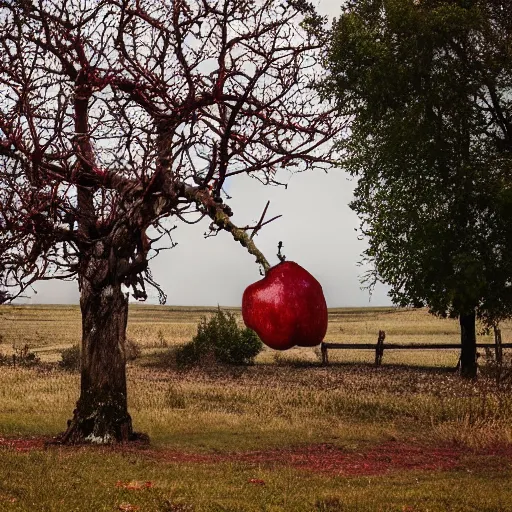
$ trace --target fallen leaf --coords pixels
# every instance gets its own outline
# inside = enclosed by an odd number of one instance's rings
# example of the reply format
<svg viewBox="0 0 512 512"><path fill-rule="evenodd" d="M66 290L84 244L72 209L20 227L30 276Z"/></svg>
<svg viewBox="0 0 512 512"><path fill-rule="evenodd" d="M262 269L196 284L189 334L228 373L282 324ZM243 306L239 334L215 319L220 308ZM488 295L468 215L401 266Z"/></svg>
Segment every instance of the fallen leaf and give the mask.
<svg viewBox="0 0 512 512"><path fill-rule="evenodd" d="M249 479L248 482L249 483L256 485L265 485L265 481L261 479Z"/></svg>
<svg viewBox="0 0 512 512"><path fill-rule="evenodd" d="M8 502L9 503L15 503L17 500L17 498L7 495L0 495L0 501Z"/></svg>

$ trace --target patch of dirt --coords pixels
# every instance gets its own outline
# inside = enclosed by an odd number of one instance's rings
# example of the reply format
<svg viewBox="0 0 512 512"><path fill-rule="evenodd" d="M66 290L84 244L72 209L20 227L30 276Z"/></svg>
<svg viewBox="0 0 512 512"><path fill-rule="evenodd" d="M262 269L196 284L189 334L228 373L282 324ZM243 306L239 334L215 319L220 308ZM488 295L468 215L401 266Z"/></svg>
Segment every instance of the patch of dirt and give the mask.
<svg viewBox="0 0 512 512"><path fill-rule="evenodd" d="M15 438L6 438L0 437L0 449L2 448L11 449L15 451L22 452L26 452L34 450L41 450L45 447L45 443L50 439L43 437L37 437Z"/></svg>
<svg viewBox="0 0 512 512"><path fill-rule="evenodd" d="M380 475L397 471L411 470L432 471L465 470L473 472L512 469L512 445L500 446L478 450L473 450L457 445L435 446L410 444L394 441L389 441L358 451L352 451L326 444L319 444L279 449L242 452L218 453L195 453L163 449L156 450L139 445L132 446L98 447L82 446L81 449L114 450L122 453L135 454L165 463L213 464L226 462L275 467L290 467L320 473L345 476L361 476ZM0 438L0 448L24 452L33 450L54 449L73 451L77 448L71 446L51 447L51 439L41 437L19 438Z"/></svg>
<svg viewBox="0 0 512 512"><path fill-rule="evenodd" d="M361 451L351 451L326 444L321 444L283 449L220 454L197 454L165 450L147 450L146 455L163 462L208 463L237 462L251 464L275 466L286 466L321 473L336 474L346 476L361 476L378 475L402 470L445 471L453 469L465 469L473 471L496 468L505 469L504 464L512 470L512 446L476 451L457 446L438 447L408 444L397 442L386 442Z"/></svg>

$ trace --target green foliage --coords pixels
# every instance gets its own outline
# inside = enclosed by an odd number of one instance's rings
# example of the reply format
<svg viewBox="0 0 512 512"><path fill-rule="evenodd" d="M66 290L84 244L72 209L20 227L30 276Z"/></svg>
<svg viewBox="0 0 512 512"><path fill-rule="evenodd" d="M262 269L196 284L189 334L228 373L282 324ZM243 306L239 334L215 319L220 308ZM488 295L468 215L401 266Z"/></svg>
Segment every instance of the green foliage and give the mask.
<svg viewBox="0 0 512 512"><path fill-rule="evenodd" d="M81 358L80 348L78 345L74 345L61 351L61 359L59 362L59 367L65 370L72 371L76 371L80 370Z"/></svg>
<svg viewBox="0 0 512 512"><path fill-rule="evenodd" d="M212 356L220 363L238 365L252 364L257 354L262 350L263 346L257 335L252 330L238 326L235 315L229 312L225 312L218 308L217 312L209 318L202 317L198 325L197 333L193 340L176 351L176 362L179 367L187 367L198 363L202 360Z"/></svg>
<svg viewBox="0 0 512 512"><path fill-rule="evenodd" d="M390 295L394 303L402 306L427 304L434 314L457 316L476 310L479 316L491 324L512 314L512 178L512 52L512 24L506 1L453 0L448 2L436 0L352 0L344 7L342 15L334 26L326 63L330 75L322 85L325 95L335 98L341 115L350 120L350 129L341 141L342 166L359 179L351 207L360 216L362 233L368 237L369 245L363 258L372 268L365 278L370 287L378 280L390 285Z"/></svg>

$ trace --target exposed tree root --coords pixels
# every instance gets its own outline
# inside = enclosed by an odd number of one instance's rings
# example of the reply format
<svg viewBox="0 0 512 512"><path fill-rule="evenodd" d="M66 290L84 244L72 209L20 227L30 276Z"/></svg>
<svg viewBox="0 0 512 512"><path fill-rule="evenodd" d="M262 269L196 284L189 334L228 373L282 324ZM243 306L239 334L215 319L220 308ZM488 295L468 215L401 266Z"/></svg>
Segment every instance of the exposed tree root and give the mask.
<svg viewBox="0 0 512 512"><path fill-rule="evenodd" d="M126 398L121 395L117 396L113 394L95 394L89 393L79 399L72 419L68 421L67 431L56 437L57 444L87 444L106 445L139 441L149 442L149 437L145 434L133 432L132 421L126 409Z"/></svg>

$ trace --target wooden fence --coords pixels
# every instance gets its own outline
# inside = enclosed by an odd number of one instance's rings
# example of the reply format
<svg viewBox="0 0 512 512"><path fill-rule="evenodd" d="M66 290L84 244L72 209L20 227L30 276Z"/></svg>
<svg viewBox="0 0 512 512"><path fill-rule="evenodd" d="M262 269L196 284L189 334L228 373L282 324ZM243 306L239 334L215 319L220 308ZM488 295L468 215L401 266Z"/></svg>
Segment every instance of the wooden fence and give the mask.
<svg viewBox="0 0 512 512"><path fill-rule="evenodd" d="M379 331L377 343L341 343L321 342L322 365L329 365L328 354L328 350L338 349L353 350L375 350L375 366L381 366L384 350L425 350L454 349L461 349L460 343L443 343L439 344L421 343L384 343L386 335L384 331ZM501 364L503 360L503 348L512 348L512 343L502 343L501 336L499 329L495 333L495 343L476 343L477 348L481 348L494 349L496 361Z"/></svg>

